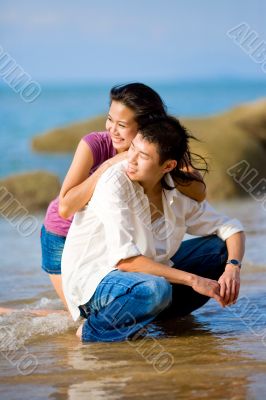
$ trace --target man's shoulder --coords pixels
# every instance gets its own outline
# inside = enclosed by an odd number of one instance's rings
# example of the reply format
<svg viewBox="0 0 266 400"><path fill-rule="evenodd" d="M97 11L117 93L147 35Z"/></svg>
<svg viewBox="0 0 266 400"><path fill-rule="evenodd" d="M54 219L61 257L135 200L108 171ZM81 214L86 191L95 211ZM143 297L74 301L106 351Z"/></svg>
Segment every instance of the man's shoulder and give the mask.
<svg viewBox="0 0 266 400"><path fill-rule="evenodd" d="M126 160L122 160L108 168L101 176L98 182L99 183L103 183L106 185L110 185L117 181L118 180L122 182L127 182L129 179L126 174L126 168L127 162Z"/></svg>
<svg viewBox="0 0 266 400"><path fill-rule="evenodd" d="M106 195L118 197L118 196L122 199L125 194L134 190L133 182L129 179L126 173L126 168L127 162L128 161L124 160L117 163L109 168L102 174L97 183L95 191L99 192Z"/></svg>

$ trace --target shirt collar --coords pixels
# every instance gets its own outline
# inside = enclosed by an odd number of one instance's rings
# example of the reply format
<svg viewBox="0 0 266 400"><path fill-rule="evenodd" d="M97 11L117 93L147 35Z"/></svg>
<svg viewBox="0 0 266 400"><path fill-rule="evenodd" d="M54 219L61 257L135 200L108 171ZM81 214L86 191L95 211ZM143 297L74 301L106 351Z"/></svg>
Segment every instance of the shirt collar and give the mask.
<svg viewBox="0 0 266 400"><path fill-rule="evenodd" d="M178 197L178 193L177 189L174 189L170 190L164 189L164 191L166 198L170 205L173 203L175 197ZM167 184L171 187L175 187L176 186L174 181L169 172L165 176L165 180Z"/></svg>
<svg viewBox="0 0 266 400"><path fill-rule="evenodd" d="M178 190L176 189L169 190L165 189L163 189L164 195L165 193L166 198L170 205L173 203L174 199L178 197ZM169 172L165 176L165 180L167 184L171 187L175 187L176 186L174 181ZM135 181L131 181L134 187L144 195L144 189L139 183ZM127 160L124 160L120 163L123 164L125 167L127 164Z"/></svg>

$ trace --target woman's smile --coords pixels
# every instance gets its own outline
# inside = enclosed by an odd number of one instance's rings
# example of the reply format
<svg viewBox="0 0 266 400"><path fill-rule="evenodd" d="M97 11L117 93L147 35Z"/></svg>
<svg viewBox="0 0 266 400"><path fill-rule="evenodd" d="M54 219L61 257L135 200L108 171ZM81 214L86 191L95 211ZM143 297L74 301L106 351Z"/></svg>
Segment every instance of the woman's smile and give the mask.
<svg viewBox="0 0 266 400"><path fill-rule="evenodd" d="M115 143L121 143L125 140L124 139L118 136L111 135L112 142Z"/></svg>

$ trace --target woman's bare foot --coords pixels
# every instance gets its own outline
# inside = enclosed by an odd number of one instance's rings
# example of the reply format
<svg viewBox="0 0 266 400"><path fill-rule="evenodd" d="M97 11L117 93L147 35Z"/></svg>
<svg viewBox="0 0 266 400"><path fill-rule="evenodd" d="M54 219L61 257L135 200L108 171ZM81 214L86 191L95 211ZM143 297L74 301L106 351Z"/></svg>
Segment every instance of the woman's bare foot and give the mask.
<svg viewBox="0 0 266 400"><path fill-rule="evenodd" d="M0 315L8 314L13 312L18 310L15 309L3 307L0 307Z"/></svg>
<svg viewBox="0 0 266 400"><path fill-rule="evenodd" d="M69 315L68 311L62 310L44 309L34 310L36 309L30 309L25 311L29 312L34 315L41 316L46 316L52 314Z"/></svg>
<svg viewBox="0 0 266 400"><path fill-rule="evenodd" d="M52 314L69 315L68 311L62 310L44 309L33 309L23 310L12 308L0 307L0 315L9 314L14 312L18 312L22 311L25 312L25 311L37 316L46 316Z"/></svg>
<svg viewBox="0 0 266 400"><path fill-rule="evenodd" d="M81 341L82 336L82 332L83 324L81 324L78 329L76 333L76 335Z"/></svg>

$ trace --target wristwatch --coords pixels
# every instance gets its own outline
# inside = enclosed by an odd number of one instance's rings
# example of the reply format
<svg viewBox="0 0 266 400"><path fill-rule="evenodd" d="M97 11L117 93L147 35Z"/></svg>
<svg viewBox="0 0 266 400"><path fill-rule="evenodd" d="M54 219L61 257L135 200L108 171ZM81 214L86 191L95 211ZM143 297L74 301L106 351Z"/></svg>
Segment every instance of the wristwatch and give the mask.
<svg viewBox="0 0 266 400"><path fill-rule="evenodd" d="M237 267L241 268L241 262L239 260L235 259L230 259L228 260L227 260L226 264L231 264L235 266L239 266Z"/></svg>

